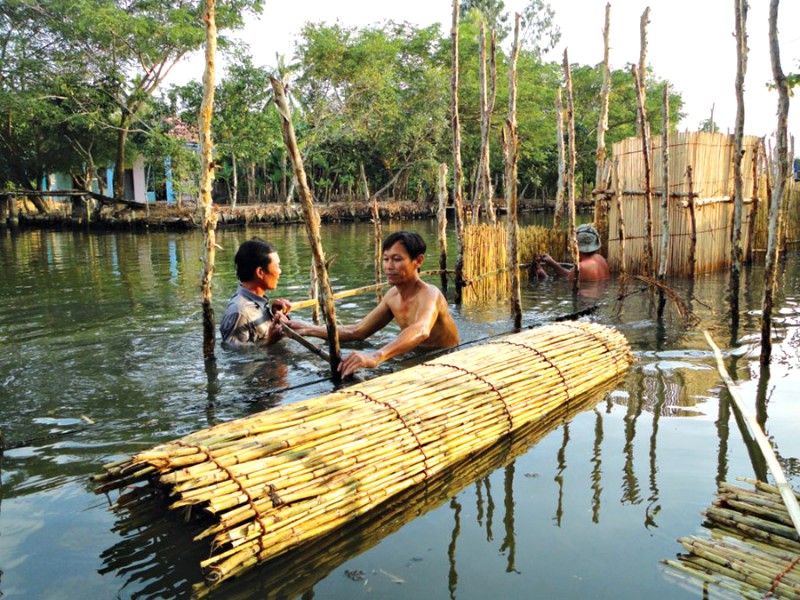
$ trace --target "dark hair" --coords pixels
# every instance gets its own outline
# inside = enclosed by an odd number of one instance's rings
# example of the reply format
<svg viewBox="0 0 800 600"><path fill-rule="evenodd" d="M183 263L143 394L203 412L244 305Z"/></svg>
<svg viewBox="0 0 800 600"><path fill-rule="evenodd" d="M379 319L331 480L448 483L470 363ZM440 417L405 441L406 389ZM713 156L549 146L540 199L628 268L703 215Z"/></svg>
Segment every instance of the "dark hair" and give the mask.
<svg viewBox="0 0 800 600"><path fill-rule="evenodd" d="M386 251L398 242L405 248L408 253L410 258L413 260L425 253L427 247L425 241L418 233L410 231L398 231L388 236L384 242L382 247L382 251Z"/></svg>
<svg viewBox="0 0 800 600"><path fill-rule="evenodd" d="M261 266L265 271L270 263L270 254L278 251L273 245L259 238L253 238L242 243L238 249L234 259L236 267L237 276L240 282L248 282L254 278L256 269Z"/></svg>

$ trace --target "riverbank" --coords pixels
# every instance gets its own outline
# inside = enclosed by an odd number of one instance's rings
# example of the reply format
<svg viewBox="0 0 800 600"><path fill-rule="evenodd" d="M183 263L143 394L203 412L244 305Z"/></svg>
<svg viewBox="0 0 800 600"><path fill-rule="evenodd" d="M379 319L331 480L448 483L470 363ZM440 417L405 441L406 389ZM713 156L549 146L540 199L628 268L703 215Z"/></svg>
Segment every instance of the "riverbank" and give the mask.
<svg viewBox="0 0 800 600"><path fill-rule="evenodd" d="M25 228L40 228L110 230L120 229L131 230L189 230L201 228L202 220L198 207L193 203L185 203L181 206L157 202L139 206L133 205L104 206L91 218L87 217L86 211L74 211L71 202L47 201L47 213L40 213L23 201L14 218L0 219L0 226L10 225ZM218 228L243 226L253 224L295 224L303 222L302 207L298 204L265 203L261 204L241 204L235 207L227 205L214 205ZM433 203L390 200L379 201L378 208L382 220L411 220L437 217L438 206ZM326 223L371 221L372 217L370 204L366 202L333 202L316 206L321 222ZM530 212L552 210L552 202L540 200L521 200L519 204L521 212ZM453 219L453 208L448 206L448 218ZM498 210L504 214L503 205L498 203ZM581 207L590 206L586 201Z"/></svg>

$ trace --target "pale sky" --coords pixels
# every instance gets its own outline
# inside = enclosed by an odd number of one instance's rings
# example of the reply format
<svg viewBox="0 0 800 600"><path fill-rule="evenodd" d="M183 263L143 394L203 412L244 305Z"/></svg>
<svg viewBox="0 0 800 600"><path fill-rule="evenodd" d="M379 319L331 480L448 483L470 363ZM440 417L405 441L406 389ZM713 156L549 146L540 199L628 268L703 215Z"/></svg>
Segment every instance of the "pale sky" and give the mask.
<svg viewBox="0 0 800 600"><path fill-rule="evenodd" d="M723 131L733 129L736 112L735 85L736 64L734 32L734 0L612 0L611 6L610 59L612 68L622 68L639 58L639 21L644 8L651 6L647 61L659 78L668 79L684 99L687 116L678 126L682 129L696 130L703 119L708 118L714 104L714 119ZM389 20L406 21L423 27L439 21L445 34L449 35L453 4L448 0L404 0L393 2L353 0L296 0L289 2L265 0L265 9L260 19L250 19L240 37L249 44L256 65L275 66L277 52L291 58L296 37L305 21L339 23L345 26L364 26ZM768 43L768 0L750 0L747 24L749 52L745 86L745 134L761 135L773 133L776 126L777 94L765 86L773 80ZM595 64L602 61L605 0L550 0L562 33L559 46L546 58L559 61L566 47L572 63ZM783 73L800 71L800 0L781 0L778 23ZM201 79L203 64L199 56L176 69L171 81ZM789 133L800 137L800 110L792 106L789 116ZM511 12L525 8L527 0L505 0L506 8Z"/></svg>

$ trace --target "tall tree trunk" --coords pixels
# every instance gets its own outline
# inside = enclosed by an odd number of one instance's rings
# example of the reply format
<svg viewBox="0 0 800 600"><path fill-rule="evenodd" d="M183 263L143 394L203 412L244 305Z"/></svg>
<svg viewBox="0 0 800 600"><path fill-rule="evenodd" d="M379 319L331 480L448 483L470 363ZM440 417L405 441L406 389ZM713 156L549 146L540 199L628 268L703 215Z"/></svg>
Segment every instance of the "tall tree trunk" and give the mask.
<svg viewBox="0 0 800 600"><path fill-rule="evenodd" d="M565 49L563 57L563 68L565 73L567 102L567 118L569 143L567 177L569 228L569 241L575 272L573 283L573 292L576 296L579 288L580 272L580 258L576 235L575 177L576 155L574 116L574 108L571 73L567 50Z"/></svg>
<svg viewBox="0 0 800 600"><path fill-rule="evenodd" d="M634 77L638 108L639 128L641 132L643 160L645 200L645 231L643 272L648 277L652 277L654 272L653 242L653 225L652 206L653 194L651 178L650 133L645 103L644 88L639 77L639 73L635 66L631 69Z"/></svg>
<svg viewBox="0 0 800 600"><path fill-rule="evenodd" d="M769 365L772 347L771 338L771 315L773 308L777 267L779 214L782 202L784 190L789 173L787 130L787 122L789 107L789 88L781 65L777 26L779 0L770 0L769 19L769 42L773 76L778 94L778 115L776 133L776 176L770 200L768 223L768 243L765 268L765 281L762 305L761 336L761 350L760 361L762 365Z"/></svg>
<svg viewBox="0 0 800 600"><path fill-rule="evenodd" d="M556 97L556 113L557 135L558 163L558 177L556 194L553 221L553 228L560 231L565 192L565 182L566 160L565 156L564 133L563 117L564 113L561 87L558 87Z"/></svg>
<svg viewBox="0 0 800 600"><path fill-rule="evenodd" d="M117 200L125 200L124 182L125 180L124 176L126 167L125 162L125 150L128 133L130 126L130 116L126 109L123 109L117 132L115 169L113 175L113 197Z"/></svg>
<svg viewBox="0 0 800 600"><path fill-rule="evenodd" d="M211 284L215 267L215 255L216 243L215 239L216 219L212 204L212 189L214 178L213 145L211 130L215 84L215 65L217 42L217 30L215 18L215 0L205 0L204 13L203 17L206 27L205 68L203 79L203 98L199 118L201 165L200 192L200 201L204 234L203 272L201 281L203 320L203 353L205 358L213 358L215 345L215 327Z"/></svg>
<svg viewBox="0 0 800 600"><path fill-rule="evenodd" d="M733 222L731 234L731 266L729 288L729 297L731 316L734 328L738 325L739 317L739 301L740 279L742 256L742 246L741 242L744 201L742 163L744 156L744 149L743 145L745 113L744 98L744 82L747 64L747 35L746 30L747 4L746 0L734 0L735 16L735 29L737 68L735 87L736 91L737 109L734 134L733 180L734 186L734 207Z"/></svg>
<svg viewBox="0 0 800 600"><path fill-rule="evenodd" d="M277 78L269 77L274 93L275 105L280 116L282 133L293 167L303 208L305 223L319 284L320 304L327 329L327 337L331 366L331 376L335 383L342 380L337 367L341 361L338 331L335 320L334 298L320 237L319 224L319 216L313 205L312 193L308 185L301 155L298 148L283 84Z"/></svg>
<svg viewBox="0 0 800 600"><path fill-rule="evenodd" d="M234 208L236 207L238 200L238 166L235 154L233 153L231 154L232 166L232 180L231 207Z"/></svg>
<svg viewBox="0 0 800 600"><path fill-rule="evenodd" d="M463 177L461 154L460 123L458 109L459 51L458 47L459 35L459 0L453 0L453 12L451 34L452 45L451 86L451 118L453 137L454 174L454 199L456 211L456 222L457 252L455 266L455 284L454 300L456 304L461 304L464 284L463 271L464 241Z"/></svg>
<svg viewBox="0 0 800 600"><path fill-rule="evenodd" d="M474 203L473 223L478 224L481 205L488 221L493 224L497 223L493 202L493 193L491 177L491 163L490 142L491 120L496 98L496 34L495 30L490 30L490 46L489 55L490 71L488 77L488 83L490 90L487 97L486 49L485 40L486 36L485 27L485 21L482 20L479 44L480 50L480 79L481 91L480 95L481 143L477 190L476 199Z"/></svg>
<svg viewBox="0 0 800 600"><path fill-rule="evenodd" d="M446 212L448 195L447 192L447 165L443 163L439 167L438 190L438 210L437 214L439 247L440 251L439 260L440 276L441 288L444 295L447 291L447 242L446 237L447 217Z"/></svg>
<svg viewBox="0 0 800 600"><path fill-rule="evenodd" d="M520 15L516 13L515 18L514 36L509 71L509 100L506 127L503 131L504 135L505 173L505 192L507 209L508 245L508 254L511 289L511 310L515 331L520 331L522 318L519 266L517 204L517 176L518 142L516 114L517 74L517 63L519 52Z"/></svg>

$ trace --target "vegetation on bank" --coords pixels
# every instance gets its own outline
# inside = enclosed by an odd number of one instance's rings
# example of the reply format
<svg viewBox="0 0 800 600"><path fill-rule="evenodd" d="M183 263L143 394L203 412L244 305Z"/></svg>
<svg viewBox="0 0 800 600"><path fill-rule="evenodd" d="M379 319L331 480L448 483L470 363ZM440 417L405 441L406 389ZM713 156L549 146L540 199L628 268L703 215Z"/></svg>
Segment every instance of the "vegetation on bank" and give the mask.
<svg viewBox="0 0 800 600"><path fill-rule="evenodd" d="M395 199L434 200L438 164L450 162L452 147L449 125L450 38L437 24L425 27L390 21L362 28L308 21L299 34L292 58L278 57L275 65L259 65L246 49L227 44L228 66L216 89L213 122L217 166L216 201L229 203L284 202L291 189L291 176L267 77L277 73L288 85L297 135L316 198L321 202L362 198L364 189L382 190ZM165 87L162 81L172 67L203 45L204 28L198 3L157 0L147 3L112 0L8 0L0 5L0 119L0 190L37 190L47 173L69 173L78 189L88 189L99 167L114 164L118 174L139 154L152 166L151 181L161 199L166 175L163 161L170 156L172 177L181 192L194 192L199 171L197 154L186 142L196 141L196 121L203 88L199 81ZM540 0L532 0L525 14L526 41L518 59L519 190L522 198L552 198L557 180L555 95L564 78L560 63L544 60L559 38L553 8ZM497 196L503 195L503 163L499 135L507 103L507 16L502 0L473 0L462 3L459 106L467 197L471 199L480 151L479 35L481 19L498 32L496 97L492 130L491 173ZM576 188L586 198L592 190L602 68L599 55L597 65L571 65L575 100ZM636 134L636 105L633 78L628 70L613 70L607 144ZM219 5L218 24L221 34L241 27L249 14L262 12L262 0L239 0ZM652 133L658 134L662 125L659 77L652 73L647 79L647 104ZM679 92L672 92L670 123L679 122L682 102ZM122 178L114 177L114 189L100 192L122 199Z"/></svg>

